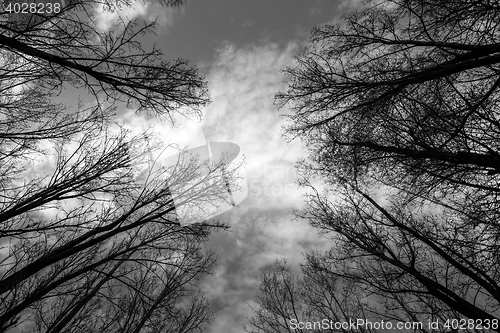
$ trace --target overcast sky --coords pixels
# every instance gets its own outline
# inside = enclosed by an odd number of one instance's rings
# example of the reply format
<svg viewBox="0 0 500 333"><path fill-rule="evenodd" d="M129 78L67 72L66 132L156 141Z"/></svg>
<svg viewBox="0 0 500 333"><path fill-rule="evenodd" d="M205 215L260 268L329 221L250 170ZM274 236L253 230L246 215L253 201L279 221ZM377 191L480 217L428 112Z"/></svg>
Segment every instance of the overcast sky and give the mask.
<svg viewBox="0 0 500 333"><path fill-rule="evenodd" d="M179 121L177 129L159 124L155 121L136 117L132 111L125 114L125 120L138 129L154 125L167 142L173 142L192 148L205 144L205 140L237 143L246 161L245 167L248 196L237 207L219 216L222 221L231 224L231 230L213 235L207 246L218 253L219 259L213 274L202 281L217 314L207 333L242 332L246 317L252 316L262 272L271 267L277 258L286 258L294 268L303 260L302 254L311 249L325 249L329 245L305 221L293 221L293 210L303 208L302 190L297 188L294 166L298 159L305 156L300 140L287 143L281 128L286 122L286 109L278 110L273 104L273 95L286 87L281 69L294 64L294 56L303 51L312 28L339 18L340 14L358 1L312 0L204 0L190 1L180 9L167 9L141 0L120 14L130 18L138 16L147 20L159 15L159 23L156 36L144 36L144 45L158 45L168 58L186 58L206 75L212 100L211 105L203 110L203 120ZM99 27L106 30L117 16L107 13L100 16Z"/></svg>

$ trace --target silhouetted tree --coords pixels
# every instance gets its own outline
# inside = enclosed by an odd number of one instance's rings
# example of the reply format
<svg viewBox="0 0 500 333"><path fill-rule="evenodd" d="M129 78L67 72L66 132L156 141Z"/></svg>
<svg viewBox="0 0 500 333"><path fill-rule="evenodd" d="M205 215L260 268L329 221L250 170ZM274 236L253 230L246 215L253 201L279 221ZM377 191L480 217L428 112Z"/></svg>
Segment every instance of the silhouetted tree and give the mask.
<svg viewBox="0 0 500 333"><path fill-rule="evenodd" d="M497 192L495 186L486 185L499 167L498 146L499 125L496 110L498 95L498 36L496 24L499 8L490 1L458 1L448 4L438 1L383 1L369 5L367 9L345 16L345 26L328 25L314 30L311 45L306 53L298 59L298 66L287 70L290 80L289 91L277 94L278 104L292 106L295 112L291 117L295 122L289 129L290 133L304 136L312 146L322 146L318 160L327 166L338 160L336 167L342 167L335 175L360 175L366 165L376 166L381 178L394 184L416 186L415 177L420 177L419 190L431 192L444 181L451 186L455 184ZM392 172L395 165L400 172ZM331 176L331 170L324 170Z"/></svg>
<svg viewBox="0 0 500 333"><path fill-rule="evenodd" d="M326 195L313 191L308 200L309 208L299 214L333 239L333 249L314 261L336 280L354 284L367 295L365 309L381 319L428 321L438 319L478 319L490 323L489 328L499 331L500 307L499 214L500 126L499 112L500 56L499 3L490 1L389 0L367 2L363 8L345 16L343 24L325 26L314 29L310 46L297 60L297 66L287 69L289 89L277 95L277 104L293 109L288 134L302 138L310 149L310 160L301 163L305 186L311 186L306 179L320 175L326 186Z"/></svg>
<svg viewBox="0 0 500 333"><path fill-rule="evenodd" d="M181 205L195 205L201 200L216 206L227 196L227 183L235 180L224 160L204 163L182 151L176 165L164 165L153 157L163 149L152 133L132 134L117 123L116 110L125 106L170 120L172 112L195 113L209 101L204 78L183 60L165 61L160 50L144 51L137 38L154 27L154 23L142 25L138 20L129 21L121 20L107 32L96 29L94 7L103 3L110 11L129 4L125 1L107 2L81 0L69 2L59 13L22 16L4 12L0 14L0 227L0 332L199 332L211 316L208 304L196 286L196 280L207 273L213 263L213 254L202 250L201 245L212 229L227 227L216 222L205 222L206 216L190 216L189 224L181 225L175 211ZM57 102L59 93L71 86L78 89L87 99L70 106ZM163 5L179 5L183 1L163 1Z"/></svg>
<svg viewBox="0 0 500 333"><path fill-rule="evenodd" d="M361 327L357 328L341 327L336 330L338 323L349 323L349 319L357 318L370 319L372 314L365 308L363 300L364 294L360 289L346 281L341 282L331 275L328 271L317 266L302 266L300 277L294 275L291 269L284 260L276 263L272 270L264 274L261 281L260 296L258 302L260 308L255 310L255 315L250 319L245 331L253 333L310 332L370 332L378 330Z"/></svg>

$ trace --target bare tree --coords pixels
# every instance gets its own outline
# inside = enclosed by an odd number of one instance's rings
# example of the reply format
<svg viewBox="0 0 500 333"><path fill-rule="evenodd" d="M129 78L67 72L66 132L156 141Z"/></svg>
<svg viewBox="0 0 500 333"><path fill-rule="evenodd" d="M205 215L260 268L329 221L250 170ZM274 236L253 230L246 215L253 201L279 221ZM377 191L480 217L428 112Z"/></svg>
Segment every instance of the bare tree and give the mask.
<svg viewBox="0 0 500 333"><path fill-rule="evenodd" d="M12 13L1 13L8 19L1 25L0 44L10 57L19 58L12 65L4 69L7 76L15 78L16 85L35 81L48 91L59 92L64 86L69 84L76 88L83 88L94 96L112 103L118 101L137 106L139 111L146 111L152 114L165 116L181 107L188 107L195 110L208 102L206 83L196 69L188 67L186 60L165 61L160 50L154 48L150 51L144 50L137 38L151 31L155 27L155 22L142 24L137 20L128 21L120 19L112 28L106 31L100 31L96 25L95 7L100 6L112 11L128 5L128 1L109 1L80 0L71 2L58 13L44 16L34 24L19 25ZM181 5L183 1L169 0L159 2L166 5Z"/></svg>
<svg viewBox="0 0 500 333"><path fill-rule="evenodd" d="M441 210L428 201L428 208L423 208L421 202L411 205L395 198L383 198L389 202L381 205L371 196L357 187L341 193L345 202L333 204L320 195L311 195L309 208L302 216L309 219L313 225L332 235L335 246L319 259L309 258L309 262L318 263L313 267L322 267L334 277L354 283L369 295L379 295L365 305L377 318L426 323L437 320L451 329L450 320L478 319L477 324L488 323L485 328L496 330L499 312L497 286L498 257L495 253L495 244L491 242L490 235L482 229L467 225L460 216L445 209ZM379 309L372 304L384 304ZM473 331L474 325L465 328ZM379 195L377 201L384 197Z"/></svg>
<svg viewBox="0 0 500 333"><path fill-rule="evenodd" d="M35 332L82 332L91 330L93 332L142 332L146 331L201 332L204 324L212 318L211 311L208 303L196 286L196 279L202 274L207 273L206 269L212 264L212 257L199 253L198 245L192 242L183 242L185 247L174 251L159 247L153 251L144 252L139 255L131 253L122 260L118 260L107 270L100 270L88 278L83 279L79 289L68 292L68 288L64 287L59 290L59 297L51 304L44 302L38 303L34 317ZM46 309L50 304L50 310Z"/></svg>
<svg viewBox="0 0 500 333"><path fill-rule="evenodd" d="M325 266L325 261L316 253L311 252L308 256L308 264L302 265L300 275L294 276L293 271L285 261L278 261L271 271L264 274L261 283L261 295L258 302L260 308L255 310L255 314L249 321L245 331L254 333L309 332L376 332L377 329L356 324L356 318L361 318L366 320L379 321L381 317L376 317L366 308L365 303L367 294L355 284L332 275Z"/></svg>
<svg viewBox="0 0 500 333"><path fill-rule="evenodd" d="M165 61L160 50L144 51L137 38L154 27L154 23L140 26L140 22L119 20L109 31L101 32L96 28L93 6L104 4L110 11L129 4L118 1L113 3L83 0L71 2L58 13L19 17L9 13L0 13L0 88L0 332L81 332L86 331L147 333L151 331L198 332L211 317L210 309L195 281L209 271L215 256L202 250L202 243L213 229L228 227L217 222L207 222L204 215L192 216L191 225L181 225L176 215L176 205L196 205L201 199L217 206L227 197L227 183L236 179L224 160L204 162L181 152L177 165L164 165L152 156L164 149L150 132L134 135L117 124L116 110L124 105L170 120L172 112L196 112L209 101L204 78L183 60ZM93 97L70 106L56 102L58 93L70 85ZM164 1L163 5L180 5L182 1Z"/></svg>
<svg viewBox="0 0 500 333"><path fill-rule="evenodd" d="M314 30L309 52L298 58L298 67L287 69L290 79L289 91L277 94L277 100L280 105L288 104L294 108L293 124L289 129L291 134L312 134L302 136L322 148L317 160L331 166L331 161L339 160L340 171L324 170L330 175L360 175L368 164L376 166L384 182L392 180L391 184L402 184L416 186L415 177L421 177L419 190L430 192L442 182L487 190L497 192L498 188L488 183L499 166L498 149L498 124L496 104L498 97L498 49L497 6L487 1L459 1L449 5L436 1L377 1L365 9L345 16L345 26L327 26ZM400 172L391 172L395 164Z"/></svg>
<svg viewBox="0 0 500 333"><path fill-rule="evenodd" d="M310 160L301 164L307 187L309 177L320 176L327 187L327 196L314 190L308 199L309 208L299 214L333 239L333 248L328 253L307 258L312 267L324 270L335 279L358 286L368 297L364 309L380 319L426 321L440 319L441 324L453 319L467 324L447 329L467 329L486 328L498 331L500 315L499 208L500 133L499 110L500 33L498 21L500 6L492 1L456 1L388 0L367 2L363 8L345 16L343 24L325 26L314 29L310 46L297 60L297 66L287 69L289 89L277 94L277 104L292 107L292 124L288 129L289 134L305 140L311 150Z"/></svg>

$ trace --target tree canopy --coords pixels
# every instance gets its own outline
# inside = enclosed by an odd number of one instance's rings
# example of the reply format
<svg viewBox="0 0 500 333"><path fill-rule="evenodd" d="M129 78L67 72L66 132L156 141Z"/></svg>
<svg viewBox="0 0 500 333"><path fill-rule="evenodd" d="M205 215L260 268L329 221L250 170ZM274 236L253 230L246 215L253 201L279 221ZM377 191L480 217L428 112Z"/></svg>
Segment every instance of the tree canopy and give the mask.
<svg viewBox="0 0 500 333"><path fill-rule="evenodd" d="M152 30L154 23L120 19L107 31L97 29L94 7L103 5L111 11L130 4L125 1L78 0L67 3L59 13L23 15L6 12L0 14L0 332L200 332L213 315L196 281L209 272L214 260L214 254L203 249L202 244L212 230L227 227L214 221L206 222L203 215L192 216L189 225L179 224L174 203L195 204L201 199L217 206L223 201L234 178L224 159L206 164L181 152L177 165L166 165L153 157L164 148L151 132L134 134L121 125L117 115L124 106L170 120L173 113L193 114L209 102L206 83L202 75L182 59L167 61L159 49L144 50L137 38ZM58 96L68 87L76 88L89 98L72 104L62 103ZM184 1L161 1L164 6L181 5Z"/></svg>
<svg viewBox="0 0 500 333"><path fill-rule="evenodd" d="M310 159L301 163L300 168L305 178L304 185L312 187L307 180L318 175L326 186L325 194L312 188L308 200L308 209L298 214L332 239L332 249L326 253L308 256L304 266L330 276L343 300L342 284L355 285L364 312L379 320L426 322L439 319L442 324L451 319L496 323L485 328L498 331L500 315L500 225L498 221L500 155L500 50L499 5L496 1L384 0L366 2L361 9L345 15L341 23L324 25L313 30L310 44L294 66L285 70L288 77L288 89L276 95L277 105L290 107L292 112L288 135L302 139L309 149ZM352 315L340 302L335 316ZM281 332L286 330L266 328L258 332ZM464 330L472 331L479 326L465 326ZM288 311L288 320L295 317ZM425 327L419 331L432 331Z"/></svg>

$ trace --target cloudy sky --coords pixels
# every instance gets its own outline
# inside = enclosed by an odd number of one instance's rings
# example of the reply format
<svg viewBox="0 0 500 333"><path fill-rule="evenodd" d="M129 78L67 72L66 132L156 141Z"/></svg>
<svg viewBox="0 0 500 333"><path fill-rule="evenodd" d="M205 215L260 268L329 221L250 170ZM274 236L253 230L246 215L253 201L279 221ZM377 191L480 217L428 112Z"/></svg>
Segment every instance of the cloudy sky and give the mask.
<svg viewBox="0 0 500 333"><path fill-rule="evenodd" d="M302 260L302 253L312 249L324 249L329 245L305 221L293 221L293 210L303 208L302 190L297 188L294 163L305 154L300 141L286 142L281 128L286 122L286 109L278 110L273 104L273 95L286 87L281 69L294 64L294 56L303 51L313 26L339 19L340 14L354 6L355 0L203 0L190 1L180 9L162 8L150 2L144 3L140 0L121 13L122 17L132 18L139 16L147 20L158 17L159 24L155 36L144 36L144 45L156 45L170 58L186 58L206 75L213 103L203 111L203 120L180 120L175 128L138 118L131 111L127 116L130 123L137 127L155 126L167 142L174 142L192 148L205 144L205 140L212 142L223 141L238 144L246 161L245 167L248 195L237 207L219 216L222 221L231 225L231 230L213 235L207 246L218 253L219 259L213 274L202 282L218 315L207 331L208 333L243 332L243 325L253 312L262 272L269 268L277 258L286 258L291 265L297 267ZM99 29L108 29L118 14L101 13Z"/></svg>

